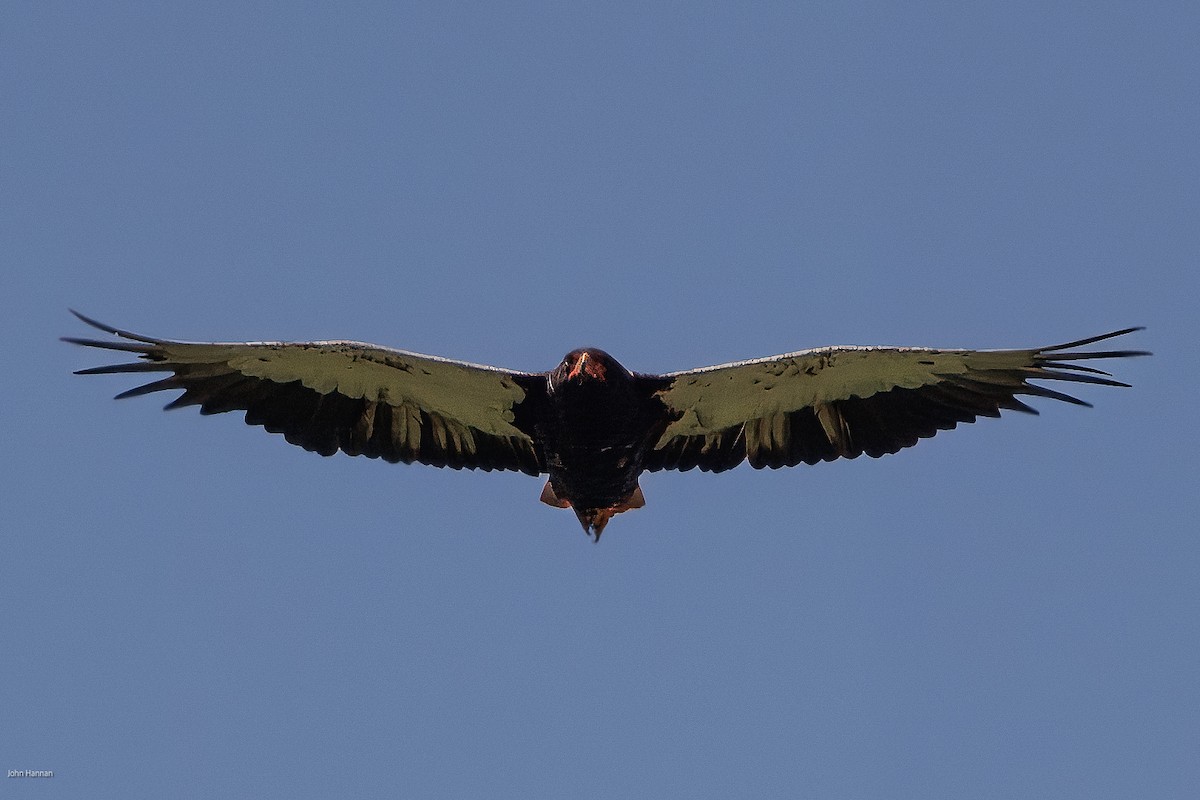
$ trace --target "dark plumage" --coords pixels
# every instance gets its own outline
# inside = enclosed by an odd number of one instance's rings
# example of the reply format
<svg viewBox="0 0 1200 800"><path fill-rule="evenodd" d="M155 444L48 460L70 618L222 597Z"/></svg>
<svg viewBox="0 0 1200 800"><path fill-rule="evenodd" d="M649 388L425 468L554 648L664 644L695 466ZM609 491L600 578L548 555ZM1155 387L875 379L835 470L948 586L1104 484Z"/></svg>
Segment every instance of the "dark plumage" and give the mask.
<svg viewBox="0 0 1200 800"><path fill-rule="evenodd" d="M612 515L645 504L637 479L642 472L669 469L720 472L745 461L759 469L892 453L979 416L999 416L1002 408L1037 414L1016 396L1044 397L1086 406L1082 400L1028 381L1063 381L1127 387L1101 370L1073 362L1147 355L1135 350L1081 351L1072 350L1140 330L1130 328L1061 345L1021 350L948 350L921 348L829 347L663 375L633 374L608 354L592 347L573 351L550 373L517 372L354 342L189 343L147 337L111 327L75 313L83 322L121 338L112 341L65 337L74 344L138 354L140 361L80 370L79 374L166 372L168 376L121 393L118 399L170 389L183 392L165 408L198 405L202 414L244 411L246 422L283 435L287 441L326 456L336 452L457 469L510 470L549 475L540 499L556 507L573 507L585 530L598 539Z"/></svg>

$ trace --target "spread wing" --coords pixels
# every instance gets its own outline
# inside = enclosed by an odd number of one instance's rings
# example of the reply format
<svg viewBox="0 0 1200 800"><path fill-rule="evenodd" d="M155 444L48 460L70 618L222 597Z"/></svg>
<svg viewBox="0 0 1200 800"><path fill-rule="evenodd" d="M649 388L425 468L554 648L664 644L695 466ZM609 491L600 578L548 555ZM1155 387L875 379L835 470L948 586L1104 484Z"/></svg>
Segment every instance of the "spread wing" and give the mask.
<svg viewBox="0 0 1200 800"><path fill-rule="evenodd" d="M1049 398L1087 406L1083 400L1028 381L1068 381L1109 386L1127 386L1095 368L1071 362L1148 355L1143 351L1120 350L1070 352L1075 348L1124 335L1141 328L1131 328L1060 345L1024 350L946 350L917 348L837 347L818 349L658 376L666 385L656 392L671 421L646 458L646 470L699 468L714 472L729 469L746 459L754 468L791 466L868 455L874 458L894 452L980 416L999 417L1001 408L1037 414L1017 398L1018 394Z"/></svg>
<svg viewBox="0 0 1200 800"><path fill-rule="evenodd" d="M199 405L202 415L244 410L246 422L283 435L288 442L327 456L338 452L400 462L485 470L519 470L535 476L544 470L542 450L532 436L530 393L544 392L545 377L347 341L220 343L192 343L153 338L119 330L72 312L86 323L121 338L112 341L64 337L74 344L138 354L140 361L80 370L77 374L165 372L171 375L118 394L117 399L166 390L183 390L166 408Z"/></svg>

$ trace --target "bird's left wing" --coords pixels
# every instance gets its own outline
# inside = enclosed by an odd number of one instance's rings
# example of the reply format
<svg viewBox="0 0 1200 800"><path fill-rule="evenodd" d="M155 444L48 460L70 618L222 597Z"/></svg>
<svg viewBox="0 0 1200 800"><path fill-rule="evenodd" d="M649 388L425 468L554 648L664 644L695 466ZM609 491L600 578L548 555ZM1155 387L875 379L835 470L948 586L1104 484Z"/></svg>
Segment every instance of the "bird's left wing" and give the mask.
<svg viewBox="0 0 1200 800"><path fill-rule="evenodd" d="M283 435L288 442L327 456L339 451L392 461L485 470L519 470L535 476L543 471L543 455L533 436L529 410L539 404L529 395L544 391L544 377L349 341L217 343L182 342L149 337L114 328L74 312L83 322L121 338L108 340L63 337L70 343L138 354L142 361L79 370L78 374L167 372L171 375L116 395L119 399L165 390L183 390L166 408L198 405L202 414L244 410L246 422Z"/></svg>
<svg viewBox="0 0 1200 800"><path fill-rule="evenodd" d="M1029 395L1088 405L1080 399L1028 381L1065 381L1127 387L1101 371L1072 361L1146 355L1141 351L1122 350L1070 352L1074 349L1139 330L1132 328L1055 346L1021 350L945 350L921 348L847 347L824 348L658 376L658 397L671 421L646 457L647 470L669 469L723 471L747 459L753 467L780 467L868 455L876 458L916 444L918 440L983 416L999 417L1001 408L1037 414L1016 395Z"/></svg>

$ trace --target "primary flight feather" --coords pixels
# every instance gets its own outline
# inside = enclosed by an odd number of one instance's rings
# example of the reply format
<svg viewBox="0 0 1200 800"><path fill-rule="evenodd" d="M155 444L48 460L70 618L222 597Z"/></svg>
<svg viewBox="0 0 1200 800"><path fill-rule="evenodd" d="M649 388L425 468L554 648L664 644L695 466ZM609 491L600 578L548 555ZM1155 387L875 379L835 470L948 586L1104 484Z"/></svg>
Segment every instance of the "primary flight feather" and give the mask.
<svg viewBox="0 0 1200 800"><path fill-rule="evenodd" d="M980 416L1000 416L1001 408L1037 414L1016 396L1044 397L1086 406L1085 401L1029 380L1128 386L1079 361L1148 355L1144 350L1076 350L1141 329L1130 328L1054 346L1011 350L979 350L842 346L822 348L661 375L632 373L601 349L572 350L551 372L520 372L348 341L216 343L182 342L133 334L72 312L85 323L119 338L107 340L63 337L74 344L137 354L141 360L81 370L77 374L160 372L171 374L116 395L120 399L169 389L183 392L165 408L198 405L202 414L244 410L246 422L283 435L288 442L327 456L339 451L396 462L549 475L540 499L554 506L573 508L586 532L598 539L611 516L645 504L638 480L641 472L668 469L721 472L747 460L755 469L888 454Z"/></svg>

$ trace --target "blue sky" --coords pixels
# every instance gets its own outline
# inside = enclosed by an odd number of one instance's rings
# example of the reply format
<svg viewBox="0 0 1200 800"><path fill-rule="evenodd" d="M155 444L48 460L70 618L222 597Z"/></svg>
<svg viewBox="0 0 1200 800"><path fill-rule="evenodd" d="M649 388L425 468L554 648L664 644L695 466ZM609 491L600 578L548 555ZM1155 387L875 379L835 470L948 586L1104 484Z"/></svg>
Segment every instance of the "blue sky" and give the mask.
<svg viewBox="0 0 1200 800"><path fill-rule="evenodd" d="M6 797L116 797L1194 797L1200 794L1200 568L1195 341L1200 251L1200 13L1194 4L743 4L61 3L20 3L4 11L0 300L5 417L0 504L0 770L53 769L53 779L6 779ZM196 340L351 338L519 369L547 370L576 345L602 346L635 371L668 371L834 343L998 347L1050 344L1139 323L1150 328L1128 341L1156 356L1115 365L1133 389L1082 388L1094 410L1038 401L1042 416L984 420L891 457L788 470L647 475L645 508L616 518L594 547L571 514L536 502L542 482L522 475L462 473L308 454L228 416L158 411L166 396L111 402L129 380L69 374L105 360L56 341L83 332L68 306L138 332Z"/></svg>

